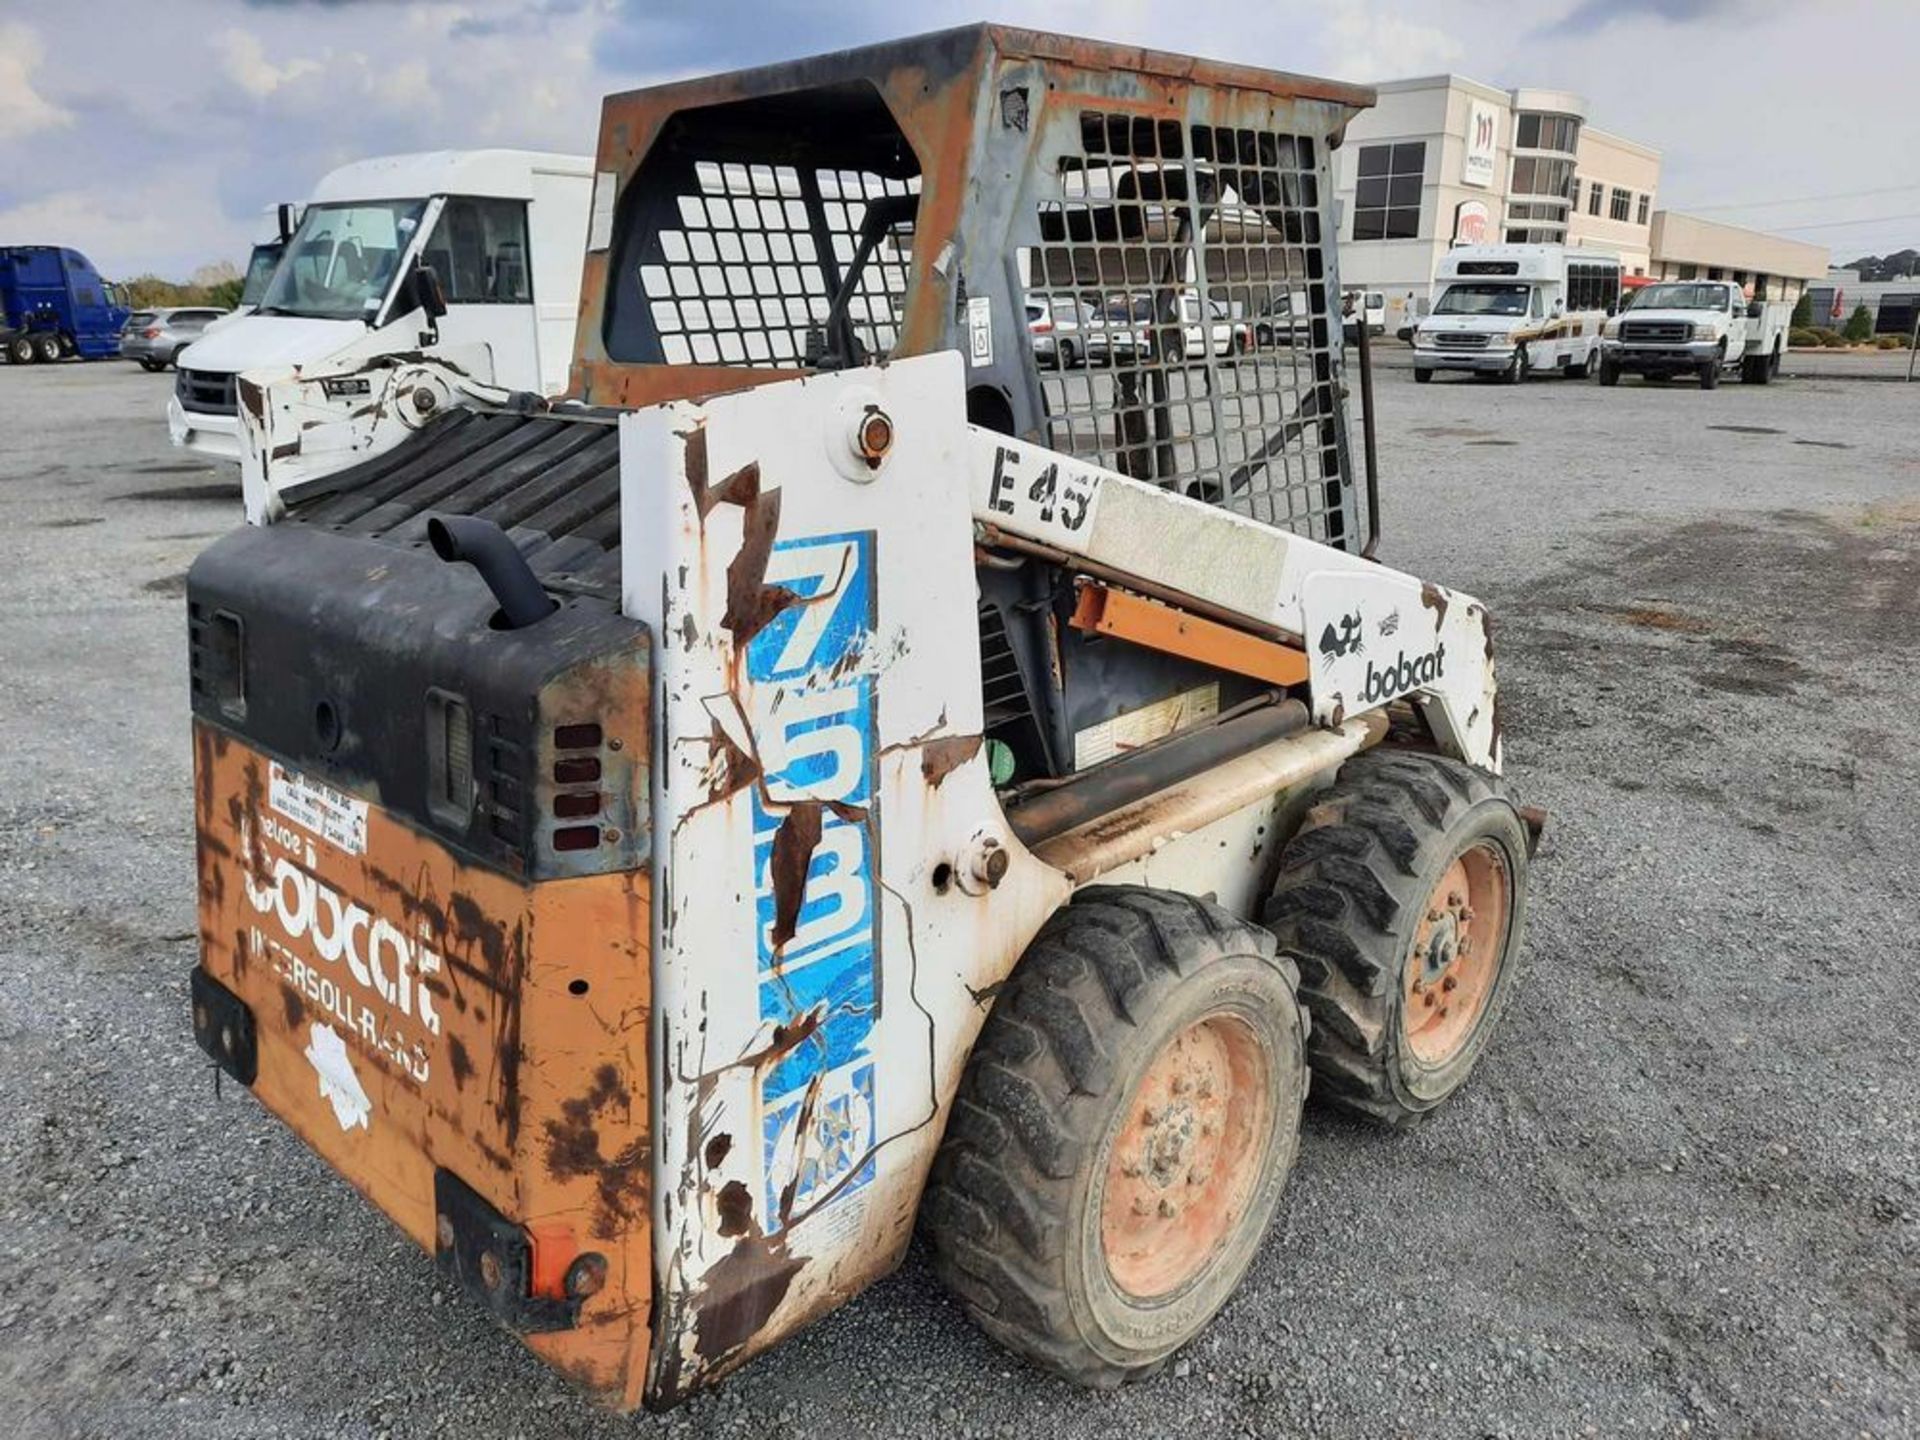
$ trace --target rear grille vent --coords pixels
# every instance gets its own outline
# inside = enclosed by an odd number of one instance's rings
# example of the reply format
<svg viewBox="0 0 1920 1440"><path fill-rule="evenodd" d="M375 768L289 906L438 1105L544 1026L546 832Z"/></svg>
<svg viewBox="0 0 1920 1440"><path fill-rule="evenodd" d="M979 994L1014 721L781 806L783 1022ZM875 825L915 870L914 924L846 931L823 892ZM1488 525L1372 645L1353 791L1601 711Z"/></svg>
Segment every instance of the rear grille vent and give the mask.
<svg viewBox="0 0 1920 1440"><path fill-rule="evenodd" d="M604 739L602 727L596 722L562 724L554 728L555 757L552 774L557 788L551 799L551 816L556 823L552 833L553 848L559 852L576 852L594 849L602 842L601 828L596 823L559 823L590 821L601 815L604 800L597 786L604 766L599 751Z"/></svg>
<svg viewBox="0 0 1920 1440"><path fill-rule="evenodd" d="M471 822L474 796L472 720L469 706L457 696L437 688L427 691L426 737L429 812L440 822L464 831Z"/></svg>
<svg viewBox="0 0 1920 1440"><path fill-rule="evenodd" d="M512 739L505 723L499 716L488 716L485 724L487 765L486 802L490 828L496 838L518 848L523 842L524 817L526 809L525 791L521 778L525 773L525 749Z"/></svg>
<svg viewBox="0 0 1920 1440"><path fill-rule="evenodd" d="M982 664L984 721L987 730L994 730L1011 723L1030 718L1031 712L1027 694L1006 628L1004 617L998 606L983 601L978 607Z"/></svg>
<svg viewBox="0 0 1920 1440"><path fill-rule="evenodd" d="M244 625L238 616L226 610L214 611L209 616L198 602L189 604L190 685L193 694L213 701L226 719L242 723L246 717Z"/></svg>

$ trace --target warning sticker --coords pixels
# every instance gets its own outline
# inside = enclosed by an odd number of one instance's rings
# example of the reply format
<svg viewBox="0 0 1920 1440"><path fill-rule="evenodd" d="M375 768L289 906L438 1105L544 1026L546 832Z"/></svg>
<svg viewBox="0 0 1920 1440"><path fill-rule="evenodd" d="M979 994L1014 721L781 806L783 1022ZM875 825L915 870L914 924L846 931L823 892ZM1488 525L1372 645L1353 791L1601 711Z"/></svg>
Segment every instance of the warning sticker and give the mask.
<svg viewBox="0 0 1920 1440"><path fill-rule="evenodd" d="M1219 684L1214 682L1112 718L1100 724L1078 731L1074 737L1076 770L1086 768L1151 743L1219 713Z"/></svg>
<svg viewBox="0 0 1920 1440"><path fill-rule="evenodd" d="M270 762L268 798L273 811L351 856L365 853L367 840L368 804L276 762Z"/></svg>
<svg viewBox="0 0 1920 1440"><path fill-rule="evenodd" d="M975 367L991 365L993 361L992 323L990 297L977 296L967 299L967 314L970 364Z"/></svg>

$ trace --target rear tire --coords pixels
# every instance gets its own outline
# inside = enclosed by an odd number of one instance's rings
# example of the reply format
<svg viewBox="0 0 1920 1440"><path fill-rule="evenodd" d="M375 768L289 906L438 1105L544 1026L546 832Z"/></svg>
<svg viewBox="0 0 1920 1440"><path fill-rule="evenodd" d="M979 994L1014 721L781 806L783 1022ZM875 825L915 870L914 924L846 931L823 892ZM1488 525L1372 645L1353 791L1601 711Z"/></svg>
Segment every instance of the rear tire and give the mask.
<svg viewBox="0 0 1920 1440"><path fill-rule="evenodd" d="M1266 918L1284 953L1299 959L1303 997L1314 1019L1308 1054L1323 1098L1396 1127L1416 1123L1463 1085L1492 1036L1517 971L1527 905L1528 833L1499 780L1459 762L1428 754L1379 749L1350 761L1284 849Z"/></svg>
<svg viewBox="0 0 1920 1440"><path fill-rule="evenodd" d="M62 350L60 338L52 334L43 334L36 337L34 342L35 359L43 363L52 363L62 359Z"/></svg>
<svg viewBox="0 0 1920 1440"><path fill-rule="evenodd" d="M6 347L6 359L9 364L29 364L35 359L35 348L31 336L21 335L8 340Z"/></svg>
<svg viewBox="0 0 1920 1440"><path fill-rule="evenodd" d="M164 365L149 358L143 357L137 360L142 369L150 373L158 372L164 369Z"/></svg>
<svg viewBox="0 0 1920 1440"><path fill-rule="evenodd" d="M970 1060L921 1209L939 1273L985 1331L1035 1364L1080 1384L1106 1388L1150 1374L1203 1329L1241 1281L1270 1223L1297 1152L1308 1022L1296 998L1296 968L1274 954L1273 936L1196 897L1124 886L1084 889L1044 925L1008 980Z"/></svg>
<svg viewBox="0 0 1920 1440"><path fill-rule="evenodd" d="M1567 378L1578 381L1584 381L1589 377L1590 361L1583 361L1577 364L1569 364L1564 371Z"/></svg>

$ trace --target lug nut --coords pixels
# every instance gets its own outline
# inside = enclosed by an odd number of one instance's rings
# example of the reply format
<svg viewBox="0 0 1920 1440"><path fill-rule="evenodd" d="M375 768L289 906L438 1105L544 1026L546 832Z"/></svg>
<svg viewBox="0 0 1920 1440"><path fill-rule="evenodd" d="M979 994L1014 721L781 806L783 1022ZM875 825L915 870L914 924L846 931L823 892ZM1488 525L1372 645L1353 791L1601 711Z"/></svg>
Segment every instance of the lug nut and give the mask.
<svg viewBox="0 0 1920 1440"><path fill-rule="evenodd" d="M1158 1213L1161 1218L1168 1219L1175 1218L1179 1212L1178 1209L1170 1199L1162 1198L1158 1205Z"/></svg>
<svg viewBox="0 0 1920 1440"><path fill-rule="evenodd" d="M1443 978L1442 985L1443 990L1449 992L1453 991L1456 987L1457 983L1456 977L1448 975Z"/></svg>
<svg viewBox="0 0 1920 1440"><path fill-rule="evenodd" d="M489 1250L480 1255L479 1270L481 1281L488 1290L493 1291L500 1289L503 1282L503 1276L500 1262L493 1251Z"/></svg>
<svg viewBox="0 0 1920 1440"><path fill-rule="evenodd" d="M450 1217L441 1213L437 1218L436 1229L436 1235L439 1247L443 1250L453 1250L455 1242L455 1231Z"/></svg>
<svg viewBox="0 0 1920 1440"><path fill-rule="evenodd" d="M1432 1008L1436 1003L1436 997L1431 993L1427 993L1423 995L1423 1003L1426 1008Z"/></svg>
<svg viewBox="0 0 1920 1440"><path fill-rule="evenodd" d="M1427 920L1431 923L1436 923L1443 918L1443 912L1438 909L1430 909L1427 914Z"/></svg>
<svg viewBox="0 0 1920 1440"><path fill-rule="evenodd" d="M581 1255L570 1265L565 1276L565 1289L569 1297L576 1300L584 1300L598 1293L604 1288L608 1275L608 1264L604 1256L590 1252Z"/></svg>

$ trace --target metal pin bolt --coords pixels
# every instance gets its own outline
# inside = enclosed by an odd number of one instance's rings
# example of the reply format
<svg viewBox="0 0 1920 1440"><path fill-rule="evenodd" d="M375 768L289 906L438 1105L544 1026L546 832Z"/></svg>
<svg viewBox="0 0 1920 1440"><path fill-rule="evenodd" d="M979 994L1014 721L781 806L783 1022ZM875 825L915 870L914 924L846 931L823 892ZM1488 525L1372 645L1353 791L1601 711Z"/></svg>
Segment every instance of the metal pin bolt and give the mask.
<svg viewBox="0 0 1920 1440"><path fill-rule="evenodd" d="M1430 992L1423 995L1423 1003L1426 1008L1432 1008L1436 1003L1436 997Z"/></svg>
<svg viewBox="0 0 1920 1440"><path fill-rule="evenodd" d="M1464 897L1460 892L1454 891L1449 893L1448 898L1448 905L1456 908L1464 905Z"/></svg>
<svg viewBox="0 0 1920 1440"><path fill-rule="evenodd" d="M1438 909L1430 909L1427 914L1427 918L1428 922L1433 923L1440 921L1443 917L1443 912Z"/></svg>
<svg viewBox="0 0 1920 1440"><path fill-rule="evenodd" d="M1415 979L1412 983L1411 988L1413 993L1418 994L1424 994L1426 987L1425 982L1420 979Z"/></svg>
<svg viewBox="0 0 1920 1440"><path fill-rule="evenodd" d="M443 1250L452 1250L455 1243L455 1232L451 1218L444 1214L437 1216L436 1234L439 1247Z"/></svg>
<svg viewBox="0 0 1920 1440"><path fill-rule="evenodd" d="M1442 979L1442 987L1444 991L1451 992L1456 988L1457 984L1456 976L1448 975Z"/></svg>
<svg viewBox="0 0 1920 1440"><path fill-rule="evenodd" d="M889 452L894 440L893 422L884 411L875 408L867 411L856 426L855 450L870 466L877 467Z"/></svg>
<svg viewBox="0 0 1920 1440"><path fill-rule="evenodd" d="M490 1250L483 1253L479 1262L479 1271L482 1282L488 1290L497 1290L502 1286L503 1276L500 1263L495 1253Z"/></svg>

